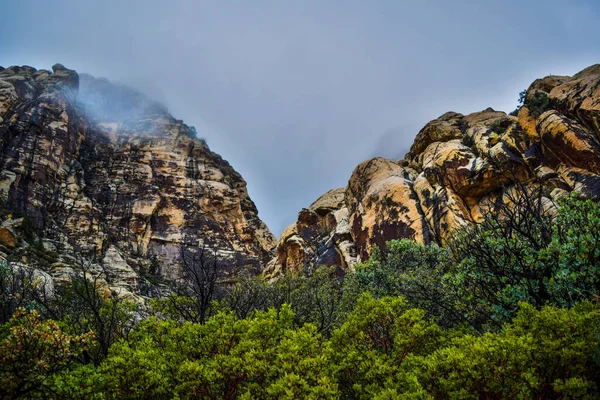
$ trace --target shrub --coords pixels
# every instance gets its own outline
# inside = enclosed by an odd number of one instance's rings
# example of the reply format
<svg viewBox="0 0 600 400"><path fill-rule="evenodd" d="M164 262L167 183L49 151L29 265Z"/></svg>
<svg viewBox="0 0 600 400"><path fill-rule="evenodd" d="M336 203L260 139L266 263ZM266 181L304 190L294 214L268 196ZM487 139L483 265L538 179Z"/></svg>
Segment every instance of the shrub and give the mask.
<svg viewBox="0 0 600 400"><path fill-rule="evenodd" d="M600 283L600 229L600 205L589 200L581 200L575 193L561 200L555 219L550 209L546 207L544 198L523 194L514 203L519 207L505 207L497 214L488 216L483 223L465 229L457 233L449 243L454 259L453 268L444 276L443 284L454 299L459 299L457 306L466 314L473 325L480 328L498 327L500 323L509 320L517 311L519 302L527 302L538 307L548 304L560 306L571 306L584 299L590 299L597 295Z"/></svg>
<svg viewBox="0 0 600 400"><path fill-rule="evenodd" d="M351 303L345 306L351 310L354 306L354 301L364 292L370 292L374 297L395 296L403 296L410 307L424 309L426 318L434 318L442 326L452 326L458 323L464 322L464 318L453 307L455 301L441 284L442 278L450 270L450 252L446 249L436 245L424 246L407 239L388 241L388 252L385 259L377 249L371 256L368 262L356 266L356 273L348 277L344 289L345 301Z"/></svg>
<svg viewBox="0 0 600 400"><path fill-rule="evenodd" d="M597 367L595 360L599 345L597 336L598 310L590 303L585 303L573 309L559 309L548 307L537 310L530 305L522 304L517 316L499 333L487 333L480 336L466 335L454 339L451 345L437 350L432 354L417 361L415 365L419 382L427 392L437 398L487 398L491 399L510 398L591 398L596 393Z"/></svg>
<svg viewBox="0 0 600 400"><path fill-rule="evenodd" d="M547 94L543 92L538 91L526 101L525 105L527 106L531 115L537 118L543 113L548 110L552 108L552 104L551 100Z"/></svg>
<svg viewBox="0 0 600 400"><path fill-rule="evenodd" d="M416 309L409 309L402 298L384 297L380 299L375 299L367 293L360 297L355 309L344 324L334 332L331 340L332 358L331 366L332 374L336 379L345 398L368 399L376 395L394 379L401 369L405 360L409 354L426 354L436 348L442 333L437 326L424 320L424 312Z"/></svg>
<svg viewBox="0 0 600 400"><path fill-rule="evenodd" d="M25 396L30 397L34 395L47 396L52 392L52 381L54 376L67 369L75 362L77 356L86 350L93 338L92 332L81 335L71 335L63 332L60 326L54 321L41 321L39 313L35 310L29 312L21 308L15 314L11 320L0 329L0 388L6 397L17 398Z"/></svg>

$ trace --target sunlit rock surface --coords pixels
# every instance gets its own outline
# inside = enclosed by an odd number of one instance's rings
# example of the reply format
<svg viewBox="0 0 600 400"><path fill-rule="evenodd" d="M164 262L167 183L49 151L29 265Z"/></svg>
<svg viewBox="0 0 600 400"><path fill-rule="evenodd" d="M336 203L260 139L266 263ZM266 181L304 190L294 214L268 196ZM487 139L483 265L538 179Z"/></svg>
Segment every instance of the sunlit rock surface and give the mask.
<svg viewBox="0 0 600 400"><path fill-rule="evenodd" d="M300 270L317 265L337 265L346 269L356 263L356 251L350 231L349 222L349 213L344 201L346 188L337 188L329 191L320 197L310 206L299 213L298 221L289 226L283 233L277 246L276 256L268 265L264 272L268 276L274 276L288 270Z"/></svg>
<svg viewBox="0 0 600 400"><path fill-rule="evenodd" d="M377 158L365 161L355 168L342 199L336 196L336 205L331 209L344 213L345 219L306 218L306 210L301 211L297 222L290 226L277 245L277 255L269 264L271 273L287 269L296 269L306 264L307 257L322 264L334 264L346 269L367 257L373 246L385 246L386 240L406 238L422 243L443 243L455 229L481 220L497 201L509 198L516 188L543 184L551 195L545 200L549 207L556 199L573 190L595 199L600 199L600 65L594 65L571 77L551 76L536 80L527 91L525 104L514 116L490 109L467 115L449 112L430 122L418 133L410 150L403 160L396 161ZM347 232L342 246L330 240L338 229ZM337 257L323 257L332 249L336 250ZM351 249L352 257L346 257L343 249ZM311 231L308 240L299 232Z"/></svg>
<svg viewBox="0 0 600 400"><path fill-rule="evenodd" d="M182 247L206 247L216 251L227 273L249 266L259 272L272 256L275 238L258 216L257 210L247 193L245 180L224 160L211 151L203 140L197 139L195 129L172 117L163 106L130 89L55 65L51 71L22 67L0 68L0 197L6 209L32 220L34 230L54 256L39 265L59 281L67 278L77 264L87 263L102 271L113 289L137 296L148 274L160 279L176 279L179 275ZM12 260L36 263L35 252L23 250L36 247L23 236L16 241L12 227L3 222L0 231L0 256ZM9 215L4 222L12 221L17 215Z"/></svg>

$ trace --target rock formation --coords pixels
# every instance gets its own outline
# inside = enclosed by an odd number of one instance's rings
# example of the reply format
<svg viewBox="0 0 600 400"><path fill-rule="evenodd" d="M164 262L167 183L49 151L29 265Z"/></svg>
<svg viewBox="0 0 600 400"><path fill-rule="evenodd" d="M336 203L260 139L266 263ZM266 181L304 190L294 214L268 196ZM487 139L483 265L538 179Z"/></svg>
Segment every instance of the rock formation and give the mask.
<svg viewBox="0 0 600 400"><path fill-rule="evenodd" d="M148 279L178 279L182 249L208 248L216 253L227 272L250 265L259 271L272 256L275 239L258 215L255 205L248 196L245 181L226 161L210 150L205 142L196 138L195 129L172 117L164 107L131 89L75 72L57 64L49 71L25 67L0 68L0 198L3 202L0 232L0 257L40 267L59 281L67 278L77 264L87 263L104 272L111 287L127 294L147 294Z"/></svg>
<svg viewBox="0 0 600 400"><path fill-rule="evenodd" d="M523 107L510 115L490 109L467 115L450 112L427 124L418 134L404 160L370 159L357 166L345 187L329 191L299 213L298 220L286 229L278 243L259 217L240 174L196 136L195 129L172 117L164 107L131 89L67 69L58 63L49 71L25 66L0 69L0 258L22 264L24 268L34 267L57 283L67 280L82 264L102 274L111 289L132 297L160 295L161 283L179 279L183 252L207 248L220 259L224 275L249 266L272 277L286 270L301 270L324 264L337 266L343 271L366 259L374 246L384 246L389 239L409 238L422 243L443 243L454 229L480 221L488 209L517 187L545 186L549 202L573 190L593 198L600 198L600 65L592 66L571 77L551 76L534 81L527 91Z"/></svg>
<svg viewBox="0 0 600 400"><path fill-rule="evenodd" d="M286 230L277 245L276 258L270 262L267 274L275 275L283 270L296 269L309 263L332 264L348 269L358 261L366 259L373 246L382 246L390 239L407 238L423 243L442 243L455 228L480 221L487 207L517 187L544 185L553 200L573 190L596 199L600 198L600 65L594 65L571 77L551 76L536 80L528 89L523 106L512 115L490 109L468 115L449 112L430 122L419 132L410 150L403 160L395 161L379 158L367 160L356 167L346 188L329 191L307 209L301 210L297 221Z"/></svg>

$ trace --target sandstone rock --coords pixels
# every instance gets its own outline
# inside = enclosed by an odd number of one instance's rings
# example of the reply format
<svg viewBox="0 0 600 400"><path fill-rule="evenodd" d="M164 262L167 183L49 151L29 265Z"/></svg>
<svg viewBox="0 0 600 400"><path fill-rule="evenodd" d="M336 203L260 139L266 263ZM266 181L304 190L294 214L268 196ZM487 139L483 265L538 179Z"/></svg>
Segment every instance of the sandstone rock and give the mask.
<svg viewBox="0 0 600 400"><path fill-rule="evenodd" d="M568 76L564 76L552 75L539 79L537 79L532 83L528 89L529 92L534 91L541 91L549 93L556 87L561 85L572 78Z"/></svg>
<svg viewBox="0 0 600 400"><path fill-rule="evenodd" d="M423 157L423 171L430 182L439 182L444 186L450 188L461 197L478 197L497 189L507 182L507 178L496 168L485 159L477 156L470 148L464 145L458 140L431 144L425 151Z"/></svg>
<svg viewBox="0 0 600 400"><path fill-rule="evenodd" d="M423 152L431 143L438 142L443 142L460 138L462 134L461 131L461 123L463 119L463 115L458 113L448 112L437 119L427 124L417 135L409 153L406 158L414 158Z"/></svg>
<svg viewBox="0 0 600 400"><path fill-rule="evenodd" d="M333 210L337 210L344 206L345 202L345 192L346 188L338 188L330 190L321 196L314 202L309 206L309 210L312 210L316 212L320 215L326 214Z"/></svg>
<svg viewBox="0 0 600 400"><path fill-rule="evenodd" d="M55 288L54 281L49 274L39 269L19 263L12 262L8 264L13 271L14 277L25 277L29 280L33 287L37 289L41 295L48 299L52 299L55 292Z"/></svg>
<svg viewBox="0 0 600 400"><path fill-rule="evenodd" d="M600 135L600 63L582 70L572 78L553 88L550 92L550 98L558 105L559 109L564 114L574 115L579 123L598 135Z"/></svg>
<svg viewBox="0 0 600 400"><path fill-rule="evenodd" d="M408 171L397 164L383 158L376 158L361 163L354 171L350 179L346 193L346 201L350 215L350 228L353 240L356 245L360 259L365 259L373 246L385 246L385 242L391 238L410 238L422 243L429 243L431 239L431 234L418 200L418 196L413 189L413 177Z"/></svg>
<svg viewBox="0 0 600 400"><path fill-rule="evenodd" d="M585 168L592 172L596 173L600 173L600 143L596 135L592 133L578 123L569 119L556 111L550 110L541 115L538 121L538 127L543 145L543 149L549 153L547 157L552 164L559 163L574 167Z"/></svg>
<svg viewBox="0 0 600 400"><path fill-rule="evenodd" d="M178 279L182 247L209 247L222 256L222 267L226 273L249 265L259 271L272 256L275 239L259 217L255 206L247 194L245 181L226 161L209 149L205 142L195 138L195 129L172 117L165 107L128 88L86 75L81 76L57 63L50 72L26 67L10 67L0 72L0 196L9 208L33 218L39 235L61 244L61 261L53 267L59 279L67 279L70 270L77 269L78 255L106 268L109 278L135 297L139 291L139 276L149 270L152 262L160 265L158 274L167 279Z"/></svg>
<svg viewBox="0 0 600 400"><path fill-rule="evenodd" d="M536 123L536 118L531 115L529 111L528 107L524 106L519 110L518 115L518 120L520 125L524 131L530 138L535 140L539 138L539 134L537 130Z"/></svg>
<svg viewBox="0 0 600 400"><path fill-rule="evenodd" d="M312 247L308 246L301 227L311 226L310 242L326 244L321 248L327 249L333 237L343 267L350 270L353 264L366 258L373 246L383 247L388 239L411 238L419 242L444 244L454 230L468 224L479 222L487 215L496 212L499 201L518 208L514 202L516 190L528 190L543 185L550 194L542 200L548 212L555 212L557 200L574 190L593 199L600 199L600 64L587 68L573 77L551 76L536 80L527 90L525 104L514 117L490 108L467 115L449 112L430 122L418 133L405 159L397 162L378 158L361 163L352 173L343 201L336 199L334 217L328 220L309 209L300 213L298 222L289 228L279 242L277 256L269 265L297 265L305 263Z"/></svg>
<svg viewBox="0 0 600 400"><path fill-rule="evenodd" d="M3 226L0 226L0 245L1 245L9 249L13 249L17 246L15 235L7 228Z"/></svg>
<svg viewBox="0 0 600 400"><path fill-rule="evenodd" d="M558 171L563 180L570 186L570 190L574 190L584 195L597 201L600 200L600 176L584 169L569 167L562 165Z"/></svg>
<svg viewBox="0 0 600 400"><path fill-rule="evenodd" d="M422 209L429 227L436 242L441 243L454 229L468 224L471 220L470 212L464 203L465 202L449 188L444 187L438 184L432 186L423 173L418 176L414 182L414 189L417 194Z"/></svg>
<svg viewBox="0 0 600 400"><path fill-rule="evenodd" d="M298 216L298 221L287 228L282 235L277 245L276 258L268 266L265 274L271 277L289 270L299 270L311 265L338 265L345 269L351 268L356 261L356 253L351 237L348 221L348 211L344 204L345 188L338 188L329 191L321 196L306 209L301 210Z"/></svg>

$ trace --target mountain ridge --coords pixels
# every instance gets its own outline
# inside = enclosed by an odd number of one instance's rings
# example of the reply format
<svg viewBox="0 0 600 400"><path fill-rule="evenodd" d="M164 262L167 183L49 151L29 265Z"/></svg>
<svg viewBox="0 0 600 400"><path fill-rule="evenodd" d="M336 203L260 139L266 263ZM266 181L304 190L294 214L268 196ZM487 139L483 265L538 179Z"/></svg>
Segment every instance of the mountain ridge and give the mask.
<svg viewBox="0 0 600 400"><path fill-rule="evenodd" d="M58 281L67 279L82 262L106 276L111 288L128 296L148 295L154 286L147 280L178 280L184 251L196 253L208 248L228 275L248 265L258 272L270 257L275 238L258 216L258 211L247 193L245 180L222 157L211 151L205 141L196 138L195 129L172 117L164 106L129 88L72 71L57 63L51 71L16 66L0 69L0 193L5 209L2 225L6 239L0 248L0 258L41 268ZM54 254L51 260L42 263L36 255L36 246Z"/></svg>
<svg viewBox="0 0 600 400"><path fill-rule="evenodd" d="M278 242L276 254L266 269L267 276L276 276L284 271L305 268L309 265L332 264L350 271L355 263L366 260L373 247L384 247L388 240L406 238L425 244L433 243L442 244L456 228L478 222L514 190L542 185L546 190L546 200L551 203L573 190L595 199L600 196L600 64L595 64L570 77L551 75L534 81L523 95L523 106L509 115L490 108L466 115L450 111L426 124L419 132L404 159L396 161L377 157L362 162L354 170L346 187L327 192L319 198L336 197L336 207L320 207L313 205L300 211L297 220L286 229Z"/></svg>
<svg viewBox="0 0 600 400"><path fill-rule="evenodd" d="M544 186L549 205L573 190L593 198L600 197L600 65L591 66L572 76L549 76L535 80L524 94L524 105L510 115L490 108L470 114L448 112L423 126L403 160L375 157L358 164L345 187L328 191L299 213L297 220L284 231L278 242L260 219L240 174L201 139L193 128L174 118L161 104L128 87L68 69L57 63L50 72L26 66L0 67L0 194L3 204L0 214L0 259L39 267L59 282L68 278L82 261L103 272L112 288L130 296L161 295L161 281L178 280L184 251L200 252L209 247L220 261L225 275L231 278L244 266L271 278L289 270L309 269L316 265L336 265L342 271L352 270L356 263L366 260L373 247L384 247L390 239L409 238L423 244L442 244L456 228L479 222L518 187Z"/></svg>

